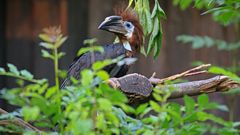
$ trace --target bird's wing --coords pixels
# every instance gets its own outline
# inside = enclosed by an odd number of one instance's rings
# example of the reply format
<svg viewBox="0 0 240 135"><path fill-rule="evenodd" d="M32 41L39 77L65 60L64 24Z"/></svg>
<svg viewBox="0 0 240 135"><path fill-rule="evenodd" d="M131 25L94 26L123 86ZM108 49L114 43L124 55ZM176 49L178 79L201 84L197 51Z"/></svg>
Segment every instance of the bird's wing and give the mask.
<svg viewBox="0 0 240 135"><path fill-rule="evenodd" d="M71 65L68 71L68 75L66 79L64 81L61 86L61 88L63 88L71 83L70 78L71 76L77 79L80 79L80 72L84 69L91 68L92 64L96 61L100 61L106 59L113 59L118 57L122 55L125 55L126 51L123 46L122 44L112 44L104 46L103 45L104 51L104 53L96 52L93 53L93 55L89 52L84 54L81 56L72 64ZM113 65L111 65L104 68L104 70L110 73L113 68L117 65L115 64ZM90 58L93 56L95 58ZM123 70L125 71L127 69ZM118 71L121 72L121 71L122 70ZM123 67L125 68L127 67Z"/></svg>

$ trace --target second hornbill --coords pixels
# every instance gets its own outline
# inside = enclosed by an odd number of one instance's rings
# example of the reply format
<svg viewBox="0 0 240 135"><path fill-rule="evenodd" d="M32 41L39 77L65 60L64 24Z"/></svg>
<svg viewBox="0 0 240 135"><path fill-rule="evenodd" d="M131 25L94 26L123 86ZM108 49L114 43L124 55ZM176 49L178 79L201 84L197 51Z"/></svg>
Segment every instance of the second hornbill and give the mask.
<svg viewBox="0 0 240 135"><path fill-rule="evenodd" d="M139 53L141 45L143 44L143 30L139 20L136 13L132 10L128 10L119 11L115 14L117 15L106 17L105 20L99 25L98 29L103 30L114 33L119 39L120 43L116 43L103 46L104 50L104 53L96 52L95 51L93 55L89 52L84 54L78 58L76 60L70 67L68 71L68 75L64 82L62 84L61 88L63 88L71 83L70 78L71 76L77 79L80 79L80 73L83 69L90 68L91 68L92 63L96 61L100 61L106 59L113 59L123 55L126 58L132 57L138 53ZM111 74L111 72L117 64L113 64L104 68L105 71L109 73L111 77L120 77L126 75L127 72L129 68L129 65L122 65L119 70L115 74ZM93 61L91 60L91 56L94 56L94 61Z"/></svg>

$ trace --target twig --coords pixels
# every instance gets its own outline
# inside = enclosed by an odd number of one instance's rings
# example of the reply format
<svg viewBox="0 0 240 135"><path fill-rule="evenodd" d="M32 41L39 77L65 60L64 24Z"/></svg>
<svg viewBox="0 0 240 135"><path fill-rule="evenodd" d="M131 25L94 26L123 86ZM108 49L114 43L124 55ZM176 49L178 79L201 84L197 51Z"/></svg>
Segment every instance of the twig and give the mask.
<svg viewBox="0 0 240 135"><path fill-rule="evenodd" d="M162 84L167 81L170 81L175 80L179 78L189 76L201 74L206 73L208 72L205 70L200 70L206 68L212 65L210 64L204 64L202 65L201 65L197 67L190 69L179 74L174 75L166 78L161 79L155 78L156 74L154 71L153 75L149 78L149 81L153 84Z"/></svg>
<svg viewBox="0 0 240 135"><path fill-rule="evenodd" d="M171 85L170 87L175 87L176 89L171 94L170 99L180 98L184 96L185 95L193 96L203 94L201 93L209 94L207 93L220 92L224 92L235 88L239 88L240 86L240 84L236 82L233 81L226 76L216 76L214 77L209 79L196 81L189 82L176 84ZM167 85L166 87L168 87Z"/></svg>
<svg viewBox="0 0 240 135"><path fill-rule="evenodd" d="M4 122L13 122L13 123L22 127L30 129L36 131L38 134L42 134L42 132L37 128L33 126L27 122L19 118L15 117L13 120L5 121L1 121ZM1 108L0 109L0 114L7 114L9 113Z"/></svg>

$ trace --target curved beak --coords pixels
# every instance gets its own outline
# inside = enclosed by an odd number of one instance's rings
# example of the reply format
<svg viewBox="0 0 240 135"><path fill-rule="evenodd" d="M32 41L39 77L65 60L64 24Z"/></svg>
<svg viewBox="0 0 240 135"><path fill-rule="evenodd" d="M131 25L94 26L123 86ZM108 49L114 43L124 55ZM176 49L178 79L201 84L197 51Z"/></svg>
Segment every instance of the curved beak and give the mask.
<svg viewBox="0 0 240 135"><path fill-rule="evenodd" d="M98 29L107 31L112 32L118 34L123 34L123 35L127 34L128 31L126 29L123 24L123 22L122 17L118 16L110 16L108 17L99 25Z"/></svg>

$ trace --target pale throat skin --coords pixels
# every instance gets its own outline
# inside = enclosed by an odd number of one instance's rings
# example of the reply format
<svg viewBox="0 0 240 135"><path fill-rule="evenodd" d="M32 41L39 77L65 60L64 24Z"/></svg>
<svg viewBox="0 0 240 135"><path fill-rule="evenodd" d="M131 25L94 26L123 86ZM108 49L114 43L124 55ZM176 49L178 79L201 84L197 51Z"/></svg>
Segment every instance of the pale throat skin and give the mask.
<svg viewBox="0 0 240 135"><path fill-rule="evenodd" d="M127 34L123 35L125 36L127 40L123 40L122 42L125 49L132 52L133 51L130 44L128 40L131 39L134 31L134 24L133 26L131 22L124 22L128 24L123 26L125 26L127 31L128 31Z"/></svg>

